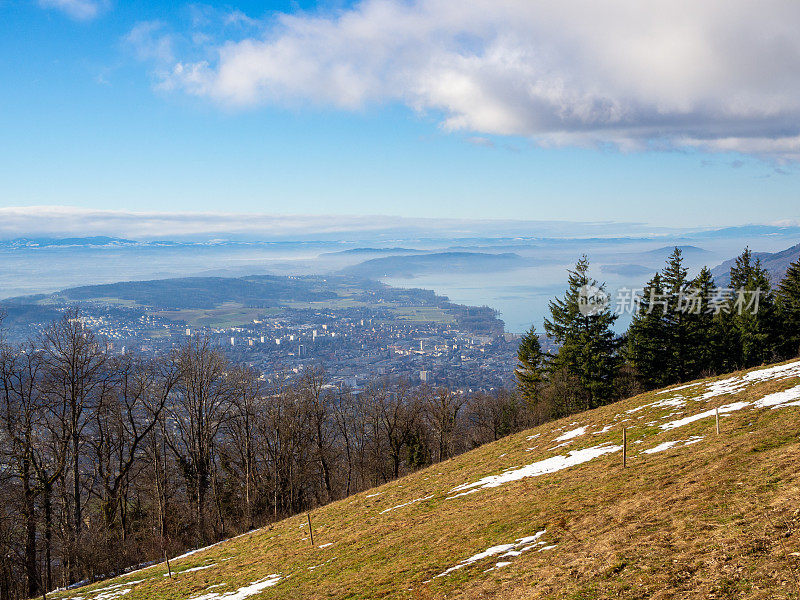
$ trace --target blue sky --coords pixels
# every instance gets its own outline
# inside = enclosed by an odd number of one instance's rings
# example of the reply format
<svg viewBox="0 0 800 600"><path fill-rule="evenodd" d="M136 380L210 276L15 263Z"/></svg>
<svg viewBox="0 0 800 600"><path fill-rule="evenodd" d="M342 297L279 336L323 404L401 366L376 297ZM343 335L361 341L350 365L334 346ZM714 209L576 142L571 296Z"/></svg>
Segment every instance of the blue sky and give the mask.
<svg viewBox="0 0 800 600"><path fill-rule="evenodd" d="M762 41L750 48L741 28L767 30L780 42L784 26L795 32L799 13L780 14L780 3L759 3L761 23L743 8L740 18L723 24L745 49L764 56L751 70L739 59L723 64L712 57L725 55L725 36L702 29L719 25L703 12L686 17L702 34L675 50L673 31L647 30L657 25L642 21L655 49L667 45L670 50L635 63L620 59L619 48L598 48L617 26L612 20L587 33L586 23L566 23L582 36L534 42L538 28L570 17L532 12L506 2L487 26L476 1L473 14L453 15L438 2L300 3L296 2L207 4L78 0L0 1L0 207L57 206L142 212L189 211L284 214L400 215L406 217L596 221L638 221L676 227L713 226L800 220L797 121L800 109L797 55L788 51L778 61ZM634 70L663 74L649 83ZM704 57L708 64L696 73L688 70ZM669 77L676 78L669 88L658 87ZM557 57L543 67L541 56ZM599 65L585 57L604 56Z"/></svg>

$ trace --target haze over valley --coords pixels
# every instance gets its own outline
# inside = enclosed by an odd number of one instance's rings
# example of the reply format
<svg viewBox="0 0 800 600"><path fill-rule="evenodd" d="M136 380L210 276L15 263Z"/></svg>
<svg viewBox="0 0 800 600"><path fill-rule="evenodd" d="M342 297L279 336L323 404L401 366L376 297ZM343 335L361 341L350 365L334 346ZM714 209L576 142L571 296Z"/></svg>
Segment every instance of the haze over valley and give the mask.
<svg viewBox="0 0 800 600"><path fill-rule="evenodd" d="M522 223L504 227L516 235L503 237L433 237L442 233L435 229L420 229L409 237L388 239L375 233L343 232L340 240L318 240L312 231L299 240L240 240L234 235L214 239L195 234L195 240L134 240L110 236L89 238L12 238L0 242L3 268L0 272L0 298L47 293L83 285L194 276L229 277L251 275L346 275L382 281L395 287L426 288L457 303L478 306L486 305L498 311L509 333L524 333L533 323L540 327L549 299L562 290L565 272L584 253L590 257L595 275L613 291L623 288L639 288L661 267L674 246L681 246L689 269L720 265L748 246L757 252L777 253L797 244L800 226L761 226L645 233L627 236L552 237L553 228L538 227L550 236L520 235L533 226ZM796 248L775 260L777 281L798 252ZM730 264L726 262L718 273L724 274Z"/></svg>

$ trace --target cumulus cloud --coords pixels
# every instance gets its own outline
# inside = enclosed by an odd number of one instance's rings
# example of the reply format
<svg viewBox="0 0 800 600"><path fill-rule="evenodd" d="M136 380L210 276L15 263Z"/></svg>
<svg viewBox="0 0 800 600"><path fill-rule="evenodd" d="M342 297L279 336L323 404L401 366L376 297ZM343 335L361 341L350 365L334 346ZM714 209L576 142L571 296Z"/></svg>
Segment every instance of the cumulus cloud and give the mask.
<svg viewBox="0 0 800 600"><path fill-rule="evenodd" d="M175 60L161 85L213 100L227 107L309 103L355 111L371 104L401 102L417 111L439 117L443 129L479 134L525 136L544 146L613 146L623 150L689 148L719 152L739 152L790 160L800 159L800 3L783 0L706 0L614 0L606 3L593 0L476 0L467 3L444 0L364 0L353 7L329 13L280 14L254 35L216 43L199 59Z"/></svg>
<svg viewBox="0 0 800 600"><path fill-rule="evenodd" d="M458 238L474 236L610 237L675 232L671 230L638 223L490 220L410 218L392 216L298 215L243 214L231 213L172 213L116 211L60 206L0 207L0 240L41 236L64 237L101 235L144 240L163 239L211 239L215 238L260 240L387 239L422 237Z"/></svg>
<svg viewBox="0 0 800 600"><path fill-rule="evenodd" d="M44 8L60 10L72 18L78 20L91 20L97 17L108 5L107 0L39 0L39 5Z"/></svg>
<svg viewBox="0 0 800 600"><path fill-rule="evenodd" d="M158 65L169 64L175 60L173 47L175 42L173 36L165 32L165 24L159 21L138 22L123 39L126 46L131 49L138 59L144 61L149 61Z"/></svg>

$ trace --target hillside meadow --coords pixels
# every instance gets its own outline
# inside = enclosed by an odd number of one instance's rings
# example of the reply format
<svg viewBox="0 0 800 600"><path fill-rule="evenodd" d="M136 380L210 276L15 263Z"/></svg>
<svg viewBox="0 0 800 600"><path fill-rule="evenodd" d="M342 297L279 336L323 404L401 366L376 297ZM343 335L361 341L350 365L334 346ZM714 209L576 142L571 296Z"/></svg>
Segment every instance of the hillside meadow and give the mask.
<svg viewBox="0 0 800 600"><path fill-rule="evenodd" d="M113 579L50 595L61 600L205 600L361 598L410 599L457 598L552 599L799 598L800 540L800 360L650 392L516 434L382 486L181 557L161 563ZM623 427L627 436L626 467L622 463Z"/></svg>

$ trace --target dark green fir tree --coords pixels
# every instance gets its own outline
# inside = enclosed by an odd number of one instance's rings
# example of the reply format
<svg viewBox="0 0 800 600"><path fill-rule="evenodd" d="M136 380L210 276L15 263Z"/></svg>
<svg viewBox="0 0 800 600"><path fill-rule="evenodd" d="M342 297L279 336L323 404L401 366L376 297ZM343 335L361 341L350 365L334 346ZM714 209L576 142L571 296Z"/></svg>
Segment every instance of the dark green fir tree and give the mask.
<svg viewBox="0 0 800 600"><path fill-rule="evenodd" d="M687 313L688 345L690 349L686 369L689 379L693 379L714 374L721 372L722 366L720 356L723 349L723 336L720 327L720 321L712 304L716 291L716 286L711 272L708 267L703 267L696 278L692 281L689 287L689 302L691 309Z"/></svg>
<svg viewBox="0 0 800 600"><path fill-rule="evenodd" d="M692 309L689 305L690 301L689 283L687 278L688 272L683 263L682 251L676 246L662 272L662 280L665 296L664 322L666 337L664 372L664 383L669 384L686 381L689 375L688 365L693 361L690 355L694 350L691 345L690 336L689 316Z"/></svg>
<svg viewBox="0 0 800 600"><path fill-rule="evenodd" d="M638 379L646 389L662 387L667 384L665 367L668 357L668 338L665 320L665 308L663 302L664 290L660 273L656 273L644 289L636 312L633 316L627 335L626 354L628 360L634 368Z"/></svg>
<svg viewBox="0 0 800 600"><path fill-rule="evenodd" d="M515 371L517 386L520 396L532 407L538 404L540 387L544 368L545 358L538 335L533 325L521 339L517 352L518 362Z"/></svg>
<svg viewBox="0 0 800 600"><path fill-rule="evenodd" d="M772 291L769 274L761 264L760 259L753 260L751 250L747 247L736 260L730 271L731 285L733 293L730 303L730 319L736 331L739 344L734 350L738 357L739 367L751 367L773 360L776 356L776 350L778 330L776 320L774 295Z"/></svg>
<svg viewBox="0 0 800 600"><path fill-rule="evenodd" d="M780 325L781 334L779 344L780 355L785 358L793 358L800 355L800 259L790 265L786 274L779 284L776 295L776 302L778 321Z"/></svg>
<svg viewBox="0 0 800 600"><path fill-rule="evenodd" d="M550 362L551 371L563 372L575 378L583 396L583 408L590 409L615 399L614 380L620 368L620 357L617 351L619 343L612 327L618 316L611 311L610 303L595 303L587 305L587 295L597 299L605 294L605 287L589 276L589 261L585 255L569 273L567 289L563 297L549 303L550 318L545 320L545 331L559 346L559 350Z"/></svg>

